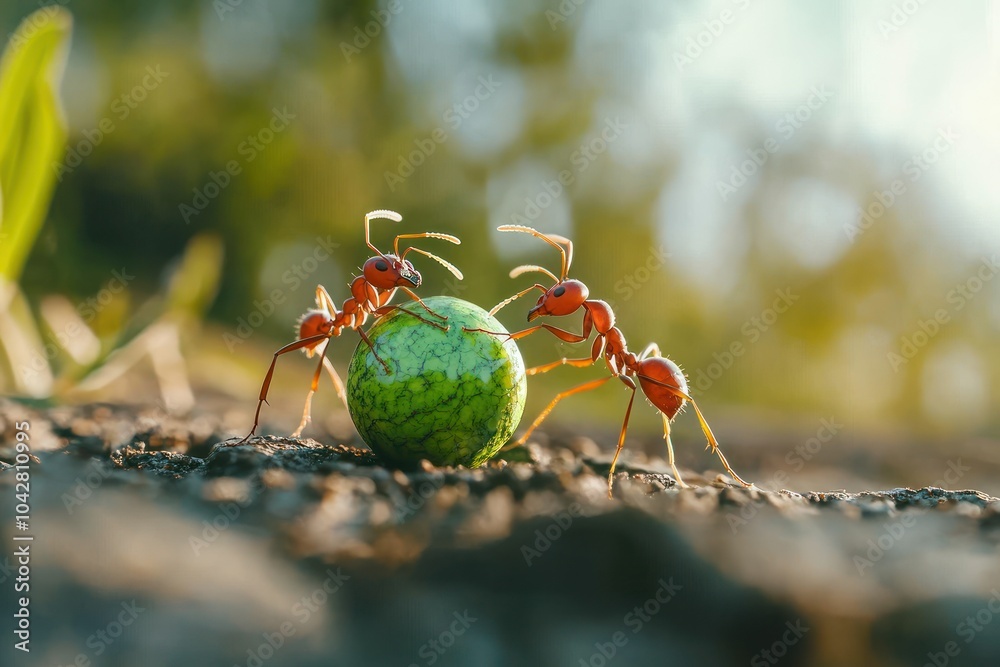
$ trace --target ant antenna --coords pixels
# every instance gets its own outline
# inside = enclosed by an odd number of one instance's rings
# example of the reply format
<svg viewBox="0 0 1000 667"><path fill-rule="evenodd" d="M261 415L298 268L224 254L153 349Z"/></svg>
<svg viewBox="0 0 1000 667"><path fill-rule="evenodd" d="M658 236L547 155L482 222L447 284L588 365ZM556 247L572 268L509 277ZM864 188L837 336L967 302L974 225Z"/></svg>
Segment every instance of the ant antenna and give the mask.
<svg viewBox="0 0 1000 667"><path fill-rule="evenodd" d="M550 277L556 283L561 282L552 272L545 268L537 265L520 265L511 270L509 274L509 278L516 278L525 273L532 272L540 272Z"/></svg>
<svg viewBox="0 0 1000 667"><path fill-rule="evenodd" d="M446 241L460 246L461 241L458 237L448 234L433 232L423 232L421 233L415 233L398 235L395 239L393 244L395 255L402 260L411 251L415 251L436 261L443 266L457 278L460 280L464 279L462 272L449 262L434 254L413 246L408 247L401 255L398 248L400 239L432 238Z"/></svg>
<svg viewBox="0 0 1000 667"><path fill-rule="evenodd" d="M374 219L386 219L398 222L402 221L402 217L399 213L389 210L376 210L370 212L365 215L365 239L366 245L382 258L386 259L385 255L370 242L370 222Z"/></svg>
<svg viewBox="0 0 1000 667"><path fill-rule="evenodd" d="M451 263L436 255L427 251L411 246L406 249L400 259L405 259L406 254L411 251L415 251L436 261L442 265L458 279L463 280L464 276L460 270Z"/></svg>
<svg viewBox="0 0 1000 667"><path fill-rule="evenodd" d="M561 267L561 277L556 281L559 282L566 280L573 256L573 245L571 240L562 236L553 234L544 234L533 228L522 225L501 225L497 227L498 231L526 233L542 240L559 250L562 262Z"/></svg>

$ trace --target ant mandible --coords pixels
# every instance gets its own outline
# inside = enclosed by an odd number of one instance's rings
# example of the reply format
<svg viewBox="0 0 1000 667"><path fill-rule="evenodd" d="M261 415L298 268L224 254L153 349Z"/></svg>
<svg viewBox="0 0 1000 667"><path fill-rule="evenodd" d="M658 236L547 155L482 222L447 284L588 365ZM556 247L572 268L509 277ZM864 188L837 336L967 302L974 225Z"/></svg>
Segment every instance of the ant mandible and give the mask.
<svg viewBox="0 0 1000 667"><path fill-rule="evenodd" d="M624 336L617 327L615 315L610 305L603 300L589 299L589 289L582 281L567 278L573 257L573 244L569 239L555 234L544 234L532 228L520 225L500 225L498 231L530 234L556 248L561 254L561 272L558 277L543 267L535 265L521 265L510 271L510 278L531 272L543 273L555 282L549 289L538 283L499 303L490 312L491 316L513 301L537 289L543 293L527 316L529 323L542 316L566 316L584 308L583 329L580 335L544 323L513 333L488 332L482 329L469 329L517 340L544 329L566 342L577 343L587 340L594 329L597 333L589 357L576 359L565 358L526 370L527 375L537 375L562 365L581 367L591 366L603 356L611 375L587 382L558 394L518 440L510 446L522 445L562 399L572 395L595 389L616 377L632 391L608 477L608 495L612 498L613 478L617 461L622 450L637 387L661 413L670 467L679 485L687 488L677 469L670 434L670 423L688 401L692 405L708 442L707 448L717 454L727 473L744 486L752 486L733 471L697 404L688 393L687 381L681 369L672 361L662 356L658 346L653 342L638 356L628 350Z"/></svg>
<svg viewBox="0 0 1000 667"><path fill-rule="evenodd" d="M356 330L388 374L392 372L388 364L378 354L371 340L362 328L370 315L377 319L399 309L430 325L446 331L448 328L401 307L388 304L398 290L402 291L431 315L442 320L449 319L428 307L411 288L420 287L422 276L405 256L412 251L435 260L461 281L464 277L460 270L439 256L412 246L399 253L399 243L402 239L435 238L459 245L460 239L452 235L435 232L427 232L397 235L393 244L393 254L382 253L370 240L370 221L376 219L385 219L400 222L403 216L391 210L376 210L365 215L365 243L376 254L364 263L361 274L350 283L351 298L346 299L339 310L327 290L320 284L316 289L316 308L306 312L298 322L298 339L275 352L261 388L253 427L242 443L256 432L262 406L265 402L278 357L294 350L303 349L310 358L319 352L320 362L313 376L311 387L307 396L301 422L291 437L298 437L311 419L311 400L318 387L322 369L326 369L341 400L347 405L344 384L326 354L328 341L347 328Z"/></svg>

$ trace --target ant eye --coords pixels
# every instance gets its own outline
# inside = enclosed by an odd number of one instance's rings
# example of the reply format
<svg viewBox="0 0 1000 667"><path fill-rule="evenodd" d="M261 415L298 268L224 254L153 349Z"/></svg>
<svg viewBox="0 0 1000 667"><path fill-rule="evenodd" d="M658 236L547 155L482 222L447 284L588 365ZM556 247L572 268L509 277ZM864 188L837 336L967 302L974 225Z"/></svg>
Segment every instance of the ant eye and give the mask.
<svg viewBox="0 0 1000 667"><path fill-rule="evenodd" d="M560 297L565 293L566 289L564 286L558 286L553 290L552 294L556 297Z"/></svg>
<svg viewBox="0 0 1000 667"><path fill-rule="evenodd" d="M388 264L384 261L380 260L375 263L375 267L378 271L383 272L388 270Z"/></svg>

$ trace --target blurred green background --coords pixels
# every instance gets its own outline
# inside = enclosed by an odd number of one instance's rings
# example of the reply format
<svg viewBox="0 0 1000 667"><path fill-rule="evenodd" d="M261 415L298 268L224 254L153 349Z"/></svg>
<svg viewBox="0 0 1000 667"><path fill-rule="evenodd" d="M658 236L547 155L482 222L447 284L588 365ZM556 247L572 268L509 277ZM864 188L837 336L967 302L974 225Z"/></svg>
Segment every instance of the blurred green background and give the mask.
<svg viewBox="0 0 1000 667"><path fill-rule="evenodd" d="M459 284L433 262L421 262L424 295L452 294L489 308L534 278L507 279L510 267L528 261L557 269L556 253L537 240L497 234L496 225L517 222L573 237L577 245L572 274L613 305L635 351L654 341L687 371L695 396L734 460L765 481L771 470L796 468L785 453L835 423L836 451L860 452L853 471L921 485L941 476L952 456L1000 467L996 385L1000 377L999 194L994 182L1000 138L1000 9L977 3L957 7L854 1L812 6L757 2L435 1L352 2L220 0L213 2L64 2L76 21L62 91L70 135L50 211L20 282L28 302L44 323L46 299L62 294L79 314L92 307L95 345L114 346L128 313L165 289L190 239L204 231L221 237L220 283L203 322L186 322L181 347L195 395L241 409L233 429L246 420L272 351L293 338L293 326L321 282L339 302L348 296L347 284L365 258L362 215L377 207L400 211L404 221L375 223L375 244L388 248L395 233L431 230L459 235L463 245L422 244L461 267L467 279ZM551 419L610 447L627 400L623 390L606 388L559 406ZM299 356L280 365L264 430L294 427L312 366ZM65 392L67 399L160 400L141 362L94 392ZM554 393L602 372L566 368L530 382L527 418L537 413ZM529 365L587 353L540 333L520 346ZM317 399L318 426L346 438L343 409L327 382ZM705 466L697 425L689 414L678 421L680 461ZM6 39L39 3L16 0L0 7L0 31ZM632 433L655 446L660 420L645 408L633 418ZM349 332L331 348L341 371L358 338ZM508 328L523 327L528 299L500 312ZM48 357L54 370L84 363L61 351ZM117 271L127 276L127 288L109 295ZM7 373L1 391L20 394ZM59 331L42 326L43 342Z"/></svg>

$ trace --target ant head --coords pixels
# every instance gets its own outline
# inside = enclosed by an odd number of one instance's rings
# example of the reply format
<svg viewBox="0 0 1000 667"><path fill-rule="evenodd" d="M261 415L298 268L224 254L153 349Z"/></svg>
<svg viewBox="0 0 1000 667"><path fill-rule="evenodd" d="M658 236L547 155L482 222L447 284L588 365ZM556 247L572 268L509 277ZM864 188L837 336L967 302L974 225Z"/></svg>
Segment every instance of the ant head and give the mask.
<svg viewBox="0 0 1000 667"><path fill-rule="evenodd" d="M298 335L299 339L328 334L332 328L333 322L328 312L324 310L308 310L300 319L298 323Z"/></svg>
<svg viewBox="0 0 1000 667"><path fill-rule="evenodd" d="M573 257L573 243L568 238L554 234L544 234L532 228L522 225L512 224L498 226L498 231L505 232L525 233L539 238L558 250L561 257L561 271L558 276L544 267L532 264L521 265L511 270L510 277L515 278L527 272L539 272L548 276L556 283L544 293L528 314L528 321L547 315L559 316L572 314L582 306L589 296L589 290L585 284L580 281L567 278ZM495 314L499 309L528 292L530 288L496 305L490 313Z"/></svg>
<svg viewBox="0 0 1000 667"><path fill-rule="evenodd" d="M390 254L388 255L372 257L365 262L363 272L365 280L378 289L388 290L398 287L410 287L415 288L421 285L422 279L420 274L409 261Z"/></svg>
<svg viewBox="0 0 1000 667"><path fill-rule="evenodd" d="M528 322L544 315L559 316L572 314L582 306L589 296L589 288L579 280L569 279L558 282L540 297L535 307L528 312Z"/></svg>

